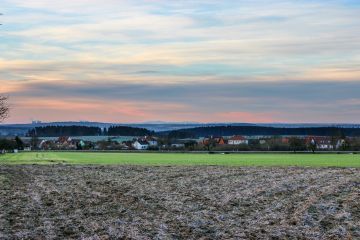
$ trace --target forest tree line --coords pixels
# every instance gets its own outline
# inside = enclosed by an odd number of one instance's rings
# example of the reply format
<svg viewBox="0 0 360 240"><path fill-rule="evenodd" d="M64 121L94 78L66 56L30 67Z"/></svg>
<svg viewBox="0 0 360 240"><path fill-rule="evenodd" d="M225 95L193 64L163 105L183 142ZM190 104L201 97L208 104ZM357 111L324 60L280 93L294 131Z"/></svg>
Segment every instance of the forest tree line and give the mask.
<svg viewBox="0 0 360 240"><path fill-rule="evenodd" d="M68 136L167 136L173 139L196 138L210 136L231 136L235 135L254 136L341 136L356 137L360 136L360 128L349 128L327 127L289 128L264 127L258 126L226 126L200 127L187 129L183 129L165 132L155 132L144 128L140 128L125 126L112 126L107 129L102 129L98 127L78 126L47 126L43 127L37 127L28 131L27 136L49 137Z"/></svg>
<svg viewBox="0 0 360 240"><path fill-rule="evenodd" d="M98 127L78 126L53 126L37 127L32 129L28 131L27 136L30 137L34 136L41 137L49 137L72 136L138 136L153 135L155 132L148 130L144 128L137 128L125 126L112 126L107 129L102 129Z"/></svg>
<svg viewBox="0 0 360 240"><path fill-rule="evenodd" d="M199 127L187 129L176 130L162 133L170 136L174 138L193 138L211 136L231 136L235 135L254 136L339 136L341 135L351 137L355 137L360 136L360 128L350 128L328 127L286 128L269 127L253 126L215 126L213 127Z"/></svg>

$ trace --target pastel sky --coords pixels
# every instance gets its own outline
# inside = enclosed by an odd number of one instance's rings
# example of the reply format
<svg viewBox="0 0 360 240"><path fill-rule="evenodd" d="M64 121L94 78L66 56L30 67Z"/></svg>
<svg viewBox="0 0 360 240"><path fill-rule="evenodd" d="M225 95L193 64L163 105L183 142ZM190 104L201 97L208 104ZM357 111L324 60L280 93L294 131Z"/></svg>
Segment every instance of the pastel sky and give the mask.
<svg viewBox="0 0 360 240"><path fill-rule="evenodd" d="M354 0L156 0L1 0L0 33L0 93L9 96L12 107L11 116L6 122L17 123L28 122L32 119L47 121L58 121L81 120L111 122L180 121L221 122L294 122L360 123L360 1Z"/></svg>

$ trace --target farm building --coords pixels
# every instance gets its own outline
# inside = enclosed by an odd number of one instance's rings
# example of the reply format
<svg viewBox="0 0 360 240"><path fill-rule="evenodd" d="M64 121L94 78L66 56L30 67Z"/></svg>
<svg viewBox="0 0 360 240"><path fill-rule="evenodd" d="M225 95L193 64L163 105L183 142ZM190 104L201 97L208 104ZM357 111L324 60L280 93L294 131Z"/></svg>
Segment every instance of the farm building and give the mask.
<svg viewBox="0 0 360 240"><path fill-rule="evenodd" d="M156 138L148 136L149 137L145 137L146 142L148 143L150 147L154 147L158 146L158 142Z"/></svg>
<svg viewBox="0 0 360 240"><path fill-rule="evenodd" d="M211 141L212 142L218 145L225 145L226 143L223 137L214 137L212 136L208 138L204 138L202 141L202 142L204 145L208 145Z"/></svg>
<svg viewBox="0 0 360 240"><path fill-rule="evenodd" d="M179 141L174 141L170 144L171 148L184 148L185 146L185 144L183 142Z"/></svg>
<svg viewBox="0 0 360 240"><path fill-rule="evenodd" d="M245 137L241 136L235 136L231 137L228 141L228 144L231 145L239 145L244 144L248 145L248 141Z"/></svg>
<svg viewBox="0 0 360 240"><path fill-rule="evenodd" d="M312 137L307 137L305 140L307 144L311 144L315 143L316 144L316 148L320 150L330 150L334 149L334 147L332 143L331 138L327 137L317 136L310 136Z"/></svg>
<svg viewBox="0 0 360 240"><path fill-rule="evenodd" d="M137 140L133 143L133 147L138 150L147 150L149 147L149 143L147 141L141 140Z"/></svg>

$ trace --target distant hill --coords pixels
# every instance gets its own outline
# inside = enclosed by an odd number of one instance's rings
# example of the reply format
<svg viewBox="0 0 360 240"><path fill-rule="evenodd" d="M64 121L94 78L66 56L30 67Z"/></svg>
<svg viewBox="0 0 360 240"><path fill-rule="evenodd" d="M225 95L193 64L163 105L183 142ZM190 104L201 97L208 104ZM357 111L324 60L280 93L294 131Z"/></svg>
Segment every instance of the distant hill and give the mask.
<svg viewBox="0 0 360 240"><path fill-rule="evenodd" d="M174 130L187 129L205 127L242 126L266 127L285 128L315 128L330 127L353 128L360 128L360 124L311 124L313 123L305 124L299 124L277 123L260 124L244 123L206 123L184 122L177 123L163 122L158 121L154 122L149 122L129 124L113 123L91 122L82 121L78 122L54 122L46 123L38 122L27 124L0 124L0 136L25 136L29 130L36 127L57 126L74 126L97 127L102 129L102 130L110 128L112 126L122 126L138 128L142 128L146 129L150 131L161 132L167 133Z"/></svg>
<svg viewBox="0 0 360 240"><path fill-rule="evenodd" d="M52 126L36 127L29 130L26 135L28 136L47 137L73 136L132 136L138 136L153 135L155 132L148 130L144 128L137 128L125 126L112 126L107 129L102 129L98 127L81 126L77 126L73 125L74 126Z"/></svg>
<svg viewBox="0 0 360 240"><path fill-rule="evenodd" d="M330 127L304 127L294 128L274 127L252 126L214 126L210 127L201 127L185 129L176 130L164 133L162 134L167 134L170 136L195 137L218 136L230 136L234 135L257 136L274 136L278 135L287 136L306 136L310 135L323 136L336 136L340 135L353 136L360 136L360 128L352 128Z"/></svg>

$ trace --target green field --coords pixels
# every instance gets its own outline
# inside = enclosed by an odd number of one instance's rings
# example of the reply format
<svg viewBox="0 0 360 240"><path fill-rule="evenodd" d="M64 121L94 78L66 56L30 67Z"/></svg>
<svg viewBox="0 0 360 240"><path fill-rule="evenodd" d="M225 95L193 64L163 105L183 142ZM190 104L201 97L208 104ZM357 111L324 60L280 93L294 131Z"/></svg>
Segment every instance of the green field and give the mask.
<svg viewBox="0 0 360 240"><path fill-rule="evenodd" d="M116 165L148 165L153 166L176 165L209 165L232 166L301 166L324 167L360 167L360 154L267 154L215 154L167 153L100 153L68 152L25 152L27 153L10 154L0 155L0 164L55 164L59 163L66 164L78 164L82 165L91 164Z"/></svg>

